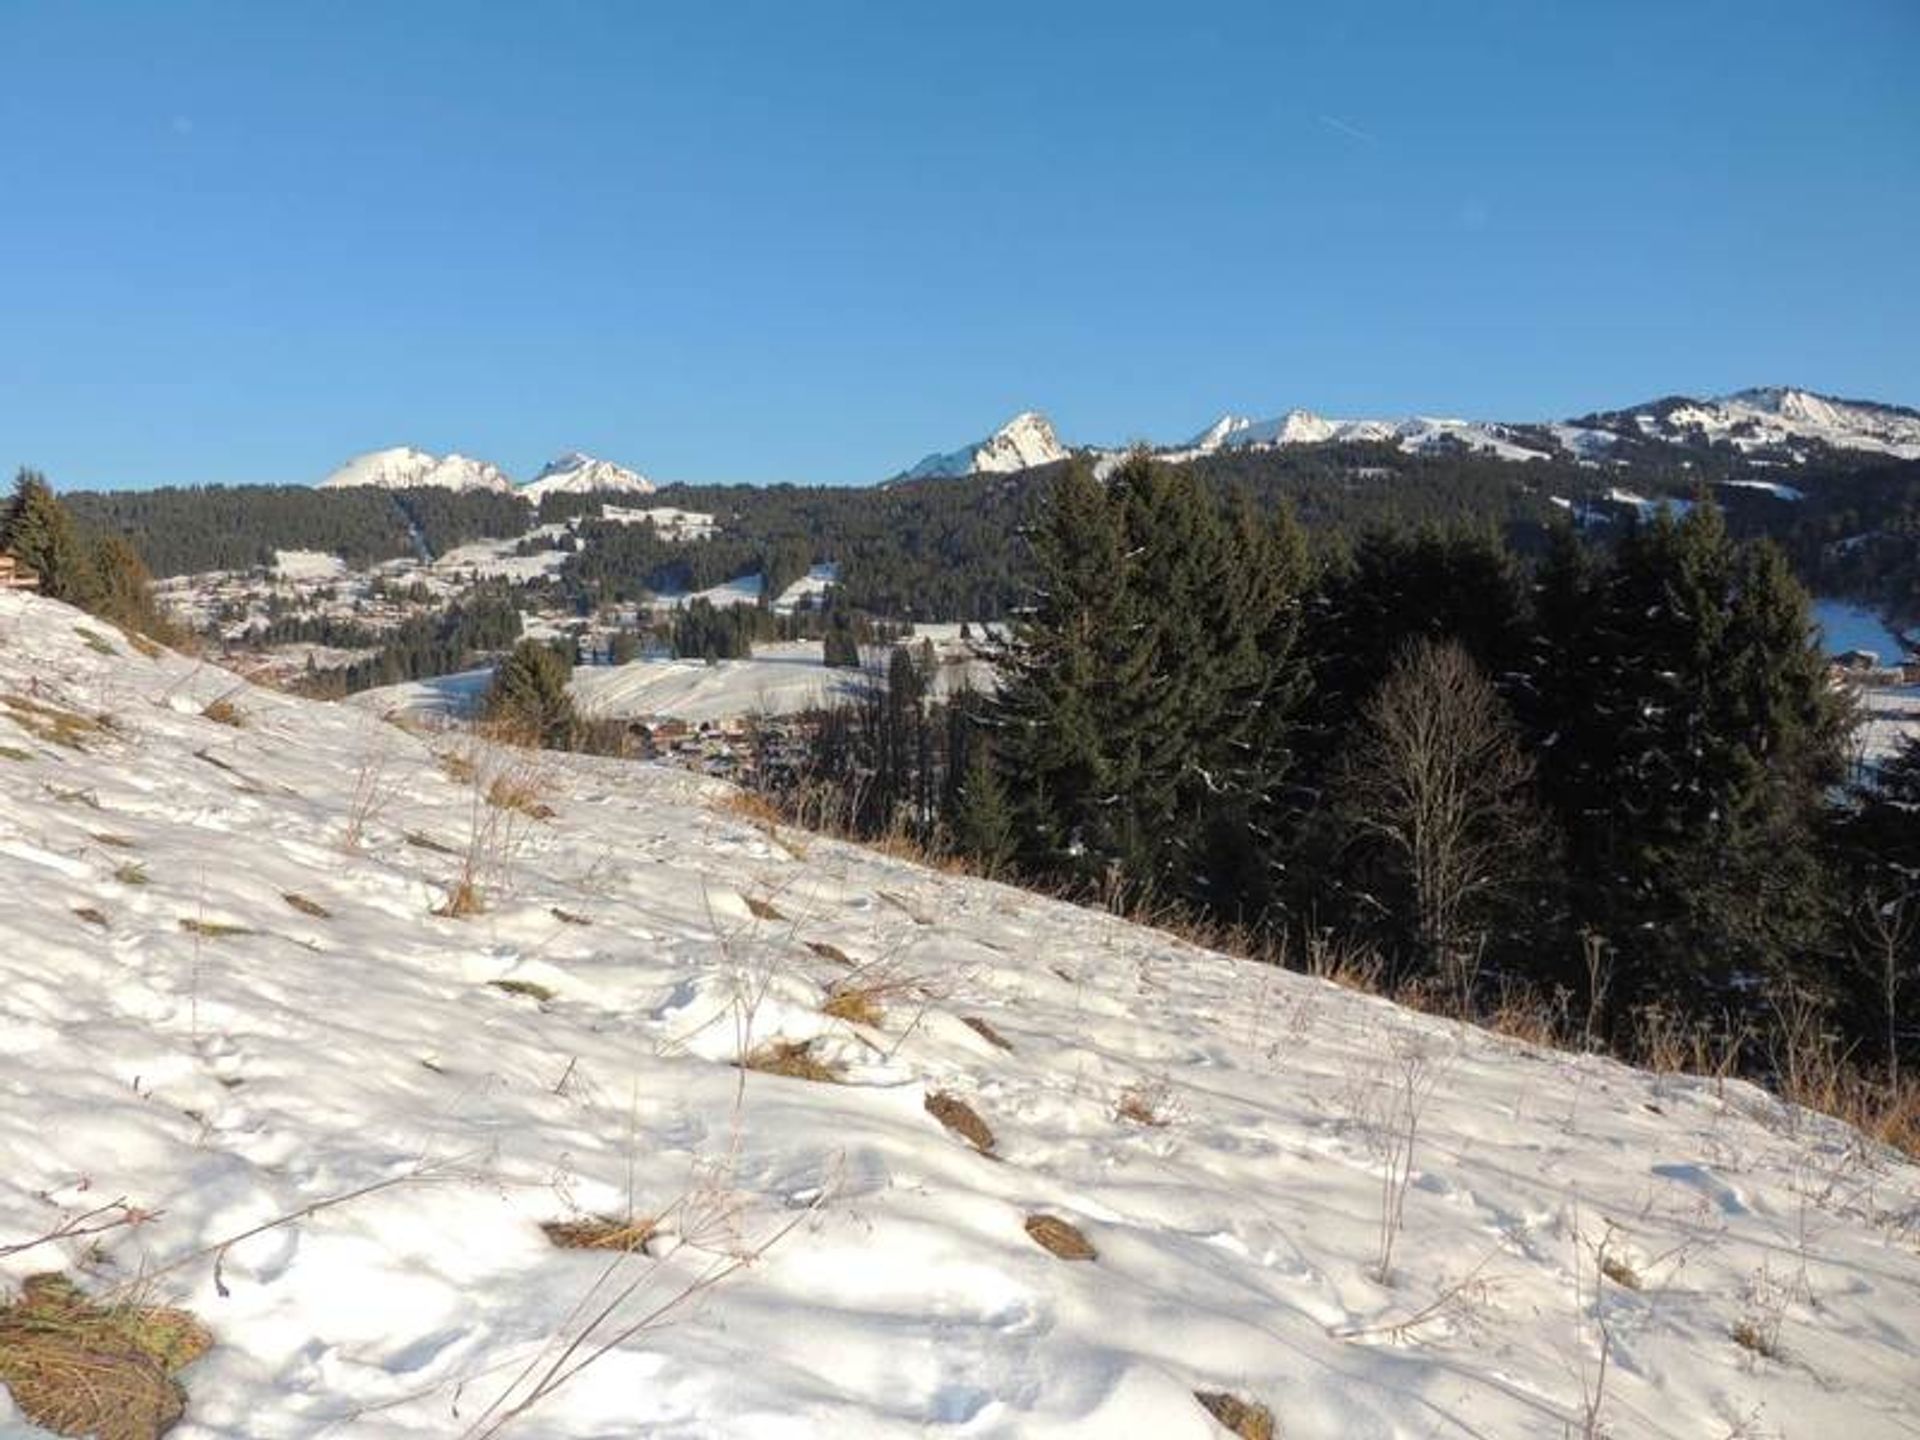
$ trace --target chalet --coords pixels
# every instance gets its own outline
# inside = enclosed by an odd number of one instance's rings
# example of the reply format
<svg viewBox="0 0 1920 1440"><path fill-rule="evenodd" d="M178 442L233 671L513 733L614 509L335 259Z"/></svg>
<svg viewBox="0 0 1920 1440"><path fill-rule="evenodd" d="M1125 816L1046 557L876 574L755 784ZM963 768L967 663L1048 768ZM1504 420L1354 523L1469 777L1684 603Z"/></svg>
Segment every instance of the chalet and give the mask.
<svg viewBox="0 0 1920 1440"><path fill-rule="evenodd" d="M0 590L38 590L40 582L38 574L10 554L0 553Z"/></svg>

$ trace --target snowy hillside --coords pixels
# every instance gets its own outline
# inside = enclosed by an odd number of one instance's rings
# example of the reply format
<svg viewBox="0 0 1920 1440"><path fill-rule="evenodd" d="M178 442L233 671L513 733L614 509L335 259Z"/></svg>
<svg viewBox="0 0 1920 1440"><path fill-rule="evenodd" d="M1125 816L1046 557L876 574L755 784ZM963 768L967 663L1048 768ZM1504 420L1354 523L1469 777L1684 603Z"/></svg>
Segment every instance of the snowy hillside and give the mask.
<svg viewBox="0 0 1920 1440"><path fill-rule="evenodd" d="M560 1383L500 1434L545 1437L1221 1437L1222 1395L1265 1408L1286 1438L1914 1436L1920 1416L1920 1169L1744 1085L1658 1076L1514 1043L1297 975L1234 961L1096 913L744 819L720 785L667 769L418 739L361 711L250 689L195 659L147 653L60 604L0 592L0 1085L0 1290L42 1271L192 1309L214 1346L179 1374L189 1398L175 1440L478 1436L544 1381ZM1383 1198L1402 1221L1381 1276ZM0 1399L0 1434L40 1435Z"/></svg>
<svg viewBox="0 0 1920 1440"><path fill-rule="evenodd" d="M520 492L535 504L547 493L587 494L609 491L643 494L652 494L657 487L642 474L614 463L572 451L549 463Z"/></svg>
<svg viewBox="0 0 1920 1440"><path fill-rule="evenodd" d="M369 486L391 489L434 487L461 490L512 491L512 482L500 468L488 462L454 453L441 456L410 447L397 447L358 455L323 479L317 488L330 489Z"/></svg>
<svg viewBox="0 0 1920 1440"><path fill-rule="evenodd" d="M1920 458L1920 411L1872 402L1842 400L1790 387L1762 387L1708 400L1675 397L1594 417L1589 423L1617 433L1679 444L1726 444L1747 453L1781 452L1790 455L1810 444L1888 454L1901 458Z"/></svg>
<svg viewBox="0 0 1920 1440"><path fill-rule="evenodd" d="M898 478L906 479L947 478L982 473L1009 473L1062 460L1070 453L1060 442L1046 416L1030 411L1018 414L985 440L950 453L929 455Z"/></svg>

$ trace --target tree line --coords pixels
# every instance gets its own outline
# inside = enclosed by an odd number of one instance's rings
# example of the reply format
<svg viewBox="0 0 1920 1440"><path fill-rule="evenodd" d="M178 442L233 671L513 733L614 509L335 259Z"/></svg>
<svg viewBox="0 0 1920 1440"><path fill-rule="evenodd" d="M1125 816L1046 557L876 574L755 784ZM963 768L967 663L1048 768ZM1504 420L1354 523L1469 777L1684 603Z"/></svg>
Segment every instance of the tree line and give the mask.
<svg viewBox="0 0 1920 1440"><path fill-rule="evenodd" d="M1777 544L1736 536L1711 502L1626 527L1605 546L1555 528L1536 555L1519 555L1494 527L1371 528L1346 545L1314 552L1294 517L1140 455L1102 484L1077 463L1059 472L1026 539L1037 582L998 655L999 690L936 710L904 657L867 702L823 722L811 769L861 801L836 818L861 834L895 829L1025 883L1249 928L1304 953L1335 938L1380 957L1389 983L1431 986L1478 1010L1516 986L1582 1014L1591 1034L1625 1046L1650 1005L1765 1033L1771 1009L1790 997L1891 1069L1918 1038L1899 1018L1920 969L1920 753L1870 774L1849 767L1850 702L1829 681L1804 592Z"/></svg>

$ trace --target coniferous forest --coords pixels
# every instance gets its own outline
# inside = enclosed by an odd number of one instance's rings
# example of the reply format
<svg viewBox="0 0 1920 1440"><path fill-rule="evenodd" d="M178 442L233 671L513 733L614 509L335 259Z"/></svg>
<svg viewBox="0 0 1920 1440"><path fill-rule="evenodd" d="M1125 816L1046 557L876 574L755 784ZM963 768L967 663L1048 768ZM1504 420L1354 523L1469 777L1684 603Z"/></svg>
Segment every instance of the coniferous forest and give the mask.
<svg viewBox="0 0 1920 1440"><path fill-rule="evenodd" d="M925 704L929 662L904 646L868 697L823 719L809 759L772 782L793 812L871 836L899 835L1003 877L1142 914L1232 930L1294 963L1355 965L1386 986L1469 1015L1528 1008L1561 1035L1639 1055L1679 1043L1766 1070L1786 1031L1813 1028L1856 1062L1895 1076L1920 1039L1908 1016L1920 973L1920 746L1875 775L1850 765L1848 700L1829 680L1802 586L1775 541L1740 538L1712 503L1626 526L1606 545L1552 527L1532 554L1515 551L1495 523L1365 528L1344 545L1312 547L1292 513L1140 456L1102 484L1078 463L1054 475L1025 539L1036 582L999 651L999 692Z"/></svg>

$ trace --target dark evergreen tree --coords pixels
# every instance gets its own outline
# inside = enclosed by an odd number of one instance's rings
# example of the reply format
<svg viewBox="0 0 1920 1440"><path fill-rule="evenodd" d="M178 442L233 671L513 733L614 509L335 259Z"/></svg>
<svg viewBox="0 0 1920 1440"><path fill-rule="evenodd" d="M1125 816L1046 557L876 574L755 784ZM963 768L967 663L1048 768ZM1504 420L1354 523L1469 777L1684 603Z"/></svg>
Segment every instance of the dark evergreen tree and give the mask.
<svg viewBox="0 0 1920 1440"><path fill-rule="evenodd" d="M572 669L568 656L546 642L529 639L520 641L497 667L484 705L488 718L517 740L545 748L566 749L573 744L577 721L568 689Z"/></svg>

